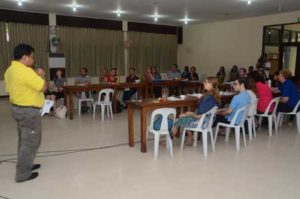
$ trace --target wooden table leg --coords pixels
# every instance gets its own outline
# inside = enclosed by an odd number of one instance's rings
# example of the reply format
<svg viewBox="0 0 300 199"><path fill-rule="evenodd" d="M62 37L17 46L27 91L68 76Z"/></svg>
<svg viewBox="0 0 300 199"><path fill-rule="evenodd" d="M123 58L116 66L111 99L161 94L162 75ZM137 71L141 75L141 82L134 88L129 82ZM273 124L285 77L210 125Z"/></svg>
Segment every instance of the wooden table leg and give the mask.
<svg viewBox="0 0 300 199"><path fill-rule="evenodd" d="M72 91L70 91L69 94L69 116L70 120L73 120L74 108L73 99L74 95Z"/></svg>
<svg viewBox="0 0 300 199"><path fill-rule="evenodd" d="M141 111L141 151L142 153L146 153L147 151L146 136L147 120L147 111L142 106Z"/></svg>
<svg viewBox="0 0 300 199"><path fill-rule="evenodd" d="M134 131L133 124L134 126L133 115L133 108L131 104L128 104L128 131L129 143L129 147L134 147Z"/></svg>

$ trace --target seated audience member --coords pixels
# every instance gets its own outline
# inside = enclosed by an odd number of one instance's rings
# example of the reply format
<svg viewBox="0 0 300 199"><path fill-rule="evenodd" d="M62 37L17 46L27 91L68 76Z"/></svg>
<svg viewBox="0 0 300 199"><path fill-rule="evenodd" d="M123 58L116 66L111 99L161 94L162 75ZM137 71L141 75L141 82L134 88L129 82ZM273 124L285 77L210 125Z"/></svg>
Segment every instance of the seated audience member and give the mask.
<svg viewBox="0 0 300 199"><path fill-rule="evenodd" d="M88 71L86 67L82 67L80 70L80 76L77 76L75 79L75 85L87 85L91 83L91 78L88 74Z"/></svg>
<svg viewBox="0 0 300 199"><path fill-rule="evenodd" d="M161 80L161 76L159 72L157 71L156 67L151 67L151 70L154 80Z"/></svg>
<svg viewBox="0 0 300 199"><path fill-rule="evenodd" d="M271 87L275 87L278 88L280 84L279 77L279 71L277 71L273 73L271 80Z"/></svg>
<svg viewBox="0 0 300 199"><path fill-rule="evenodd" d="M181 78L181 74L179 70L178 69L176 64L174 64L170 67L172 68L167 72L168 79L179 79Z"/></svg>
<svg viewBox="0 0 300 199"><path fill-rule="evenodd" d="M249 66L248 69L248 74L254 71L254 67L253 66Z"/></svg>
<svg viewBox="0 0 300 199"><path fill-rule="evenodd" d="M191 66L190 71L190 79L188 80L194 81L199 80L199 77L197 73L196 72L196 67L195 66Z"/></svg>
<svg viewBox="0 0 300 199"><path fill-rule="evenodd" d="M109 75L104 78L104 82L109 83L117 83L117 69L116 68L112 68Z"/></svg>
<svg viewBox="0 0 300 199"><path fill-rule="evenodd" d="M184 70L181 75L182 79L190 79L190 75L189 68L190 67L186 66L185 65Z"/></svg>
<svg viewBox="0 0 300 199"><path fill-rule="evenodd" d="M51 80L53 81L53 85L48 87L48 92L46 92L46 98L53 101L54 102L53 107L55 111L56 108L56 103L55 103L57 99L60 99L64 97L64 89L63 87L67 85L67 82L65 77L64 77L62 69L57 69L54 78Z"/></svg>
<svg viewBox="0 0 300 199"><path fill-rule="evenodd" d="M107 68L105 68L104 67L103 72L100 77L99 80L99 82L105 82L106 78L107 80L110 74Z"/></svg>
<svg viewBox="0 0 300 199"><path fill-rule="evenodd" d="M146 73L144 75L144 80L147 82L152 82L154 79L154 77L152 73L151 67L147 67L146 69Z"/></svg>
<svg viewBox="0 0 300 199"><path fill-rule="evenodd" d="M223 108L218 110L216 114L217 114L213 126L217 126L217 123L222 122L220 123L225 123L229 124L232 120L237 110L245 106L250 105L251 99L247 91L246 90L247 81L248 80L239 78L240 79L235 80L233 84L234 90L239 93L238 94L234 96L228 108ZM244 113L240 113L237 118L237 124L240 124L242 118L242 114Z"/></svg>
<svg viewBox="0 0 300 199"><path fill-rule="evenodd" d="M124 104L124 108L128 107L126 106L126 102L131 99L132 96L136 93L136 89L134 88L127 88L126 90L125 88L123 95L122 100ZM129 70L129 74L126 78L126 82L129 83L133 83L137 80L139 79L138 76L137 77L135 73L136 71L134 67L131 67Z"/></svg>
<svg viewBox="0 0 300 199"><path fill-rule="evenodd" d="M75 85L87 85L91 84L91 78L88 74L88 71L86 67L82 67L80 70L80 76L77 76L75 79ZM82 104L82 113L83 113L87 112L89 108L87 107L87 103L85 102L83 103ZM79 98L81 98L84 93L86 98L93 97L88 95L91 93L87 92L81 92L83 93L78 93L80 94L76 96Z"/></svg>
<svg viewBox="0 0 300 199"><path fill-rule="evenodd" d="M291 75L291 73L289 70L285 69L286 70L281 70L279 74L279 80L281 84L282 85L279 85L280 94L281 96L277 111L280 112L291 112L299 101L299 95L297 87L292 81L288 79ZM290 121L292 121L293 117L290 117Z"/></svg>
<svg viewBox="0 0 300 199"><path fill-rule="evenodd" d="M155 80L161 80L161 76L159 72L157 71L156 67L151 67L151 71L155 82ZM162 89L161 87L154 87L153 90L154 97L157 98L161 97L161 93Z"/></svg>
<svg viewBox="0 0 300 199"><path fill-rule="evenodd" d="M177 120L175 121L174 126L172 130L173 135L177 134L178 128L191 127L195 127L197 126L200 119L204 113L205 113L215 106L217 106L220 98L218 88L218 79L215 77L207 77L207 78L204 82L204 88L206 92L200 99L197 106L196 112L188 112L181 114ZM193 136L191 132L187 132L187 139L185 143L186 145L190 145L191 146L193 142ZM204 128L207 126L203 126ZM203 124L206 125L208 124Z"/></svg>
<svg viewBox="0 0 300 199"><path fill-rule="evenodd" d="M256 93L258 98L257 111L259 113L263 113L265 112L267 107L273 98L271 89L270 87L264 79L262 75L259 71L254 71L250 74L250 78L252 78L256 83ZM273 112L273 107L271 107L270 112Z"/></svg>
<svg viewBox="0 0 300 199"><path fill-rule="evenodd" d="M240 68L239 71L239 77L242 78L247 78L247 72L245 68Z"/></svg>
<svg viewBox="0 0 300 199"><path fill-rule="evenodd" d="M237 80L239 76L238 67L235 65L233 65L229 74L229 78L228 81L231 82Z"/></svg>
<svg viewBox="0 0 300 199"><path fill-rule="evenodd" d="M216 76L217 76L219 84L223 83L225 79L226 75L225 68L224 66L221 66Z"/></svg>

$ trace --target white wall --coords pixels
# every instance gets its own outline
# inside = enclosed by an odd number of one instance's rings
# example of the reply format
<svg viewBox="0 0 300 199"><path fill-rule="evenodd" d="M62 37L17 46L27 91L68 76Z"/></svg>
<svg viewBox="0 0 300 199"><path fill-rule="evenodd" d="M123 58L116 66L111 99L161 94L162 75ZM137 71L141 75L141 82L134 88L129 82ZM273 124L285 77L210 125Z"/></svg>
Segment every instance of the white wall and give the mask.
<svg viewBox="0 0 300 199"><path fill-rule="evenodd" d="M178 64L182 67L185 65L196 65L198 73L209 75L215 75L221 65L225 65L227 74L233 63L241 67L247 67L251 65L255 65L257 60L261 53L262 47L263 26L268 25L288 23L296 22L300 15L300 9L299 11L251 18L227 21L201 24L191 25L184 28L183 33L183 44L178 46Z"/></svg>

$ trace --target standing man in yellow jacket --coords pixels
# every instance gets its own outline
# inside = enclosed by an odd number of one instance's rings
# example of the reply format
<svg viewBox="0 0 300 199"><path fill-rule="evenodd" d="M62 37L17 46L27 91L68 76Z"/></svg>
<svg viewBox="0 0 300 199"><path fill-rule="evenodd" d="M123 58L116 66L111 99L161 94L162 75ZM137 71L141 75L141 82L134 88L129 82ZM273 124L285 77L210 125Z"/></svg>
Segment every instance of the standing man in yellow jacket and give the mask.
<svg viewBox="0 0 300 199"><path fill-rule="evenodd" d="M22 182L34 179L38 177L38 172L31 172L41 167L41 164L33 164L36 153L41 141L41 115L40 110L44 103L44 92L46 89L45 73L43 69L39 68L35 70L33 69L34 63L34 49L30 45L24 44L18 44L14 50L14 59L4 74L6 91L9 95L9 99L12 106L12 117L17 121L18 137L18 154L16 170L16 176L15 178L16 182Z"/></svg>

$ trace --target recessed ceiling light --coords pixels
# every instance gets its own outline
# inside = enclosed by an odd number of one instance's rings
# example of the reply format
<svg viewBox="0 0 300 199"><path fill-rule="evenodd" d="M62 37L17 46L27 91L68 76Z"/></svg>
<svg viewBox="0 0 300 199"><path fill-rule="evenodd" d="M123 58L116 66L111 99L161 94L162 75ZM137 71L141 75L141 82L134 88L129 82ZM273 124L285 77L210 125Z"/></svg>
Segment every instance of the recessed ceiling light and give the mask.
<svg viewBox="0 0 300 199"><path fill-rule="evenodd" d="M74 12L78 11L77 10L78 5L74 2L72 6L73 13Z"/></svg>
<svg viewBox="0 0 300 199"><path fill-rule="evenodd" d="M249 5L253 3L252 2L251 0L248 0L247 4Z"/></svg>
<svg viewBox="0 0 300 199"><path fill-rule="evenodd" d="M22 6L22 0L18 0L18 6Z"/></svg>
<svg viewBox="0 0 300 199"><path fill-rule="evenodd" d="M113 13L117 15L117 17L120 17L124 14L130 13L127 11L121 10L119 7L117 10L113 10L109 12L112 13Z"/></svg>
<svg viewBox="0 0 300 199"><path fill-rule="evenodd" d="M179 20L180 21L184 22L184 24L188 24L191 20L192 21L194 20L187 17L184 18Z"/></svg>
<svg viewBox="0 0 300 199"><path fill-rule="evenodd" d="M158 21L158 15L156 11L154 15L154 20L155 22Z"/></svg>
<svg viewBox="0 0 300 199"><path fill-rule="evenodd" d="M117 10L116 11L117 17L120 17L122 13L123 12L119 9Z"/></svg>

